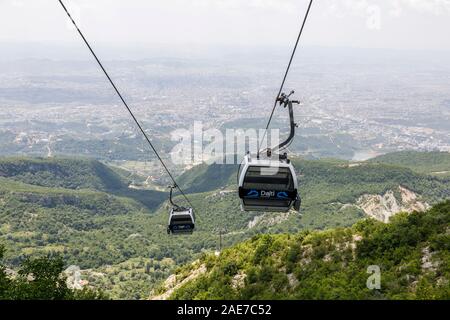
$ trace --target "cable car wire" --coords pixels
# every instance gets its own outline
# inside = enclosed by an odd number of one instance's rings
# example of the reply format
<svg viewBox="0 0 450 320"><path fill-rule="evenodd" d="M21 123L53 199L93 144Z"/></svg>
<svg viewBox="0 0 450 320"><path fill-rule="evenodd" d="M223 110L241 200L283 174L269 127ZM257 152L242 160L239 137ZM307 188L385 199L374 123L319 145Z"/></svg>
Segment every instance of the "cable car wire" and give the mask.
<svg viewBox="0 0 450 320"><path fill-rule="evenodd" d="M175 179L162 159L157 151L146 133L120 92L106 70L82 32L70 14L68 10L62 1L63 0L59 0L59 2L79 34L91 53L102 70L122 102L138 127L148 143L160 162L174 184L174 187L178 188L181 194L193 209L193 206L186 195L177 183Z"/></svg>
<svg viewBox="0 0 450 320"><path fill-rule="evenodd" d="M275 100L274 105L272 110L268 121L262 138L260 142L258 140L258 151L257 155L259 158L260 150L261 152L260 147L264 140L266 136L269 127L276 108L276 106L278 102L288 75L294 57L305 25L313 2L313 0L310 0L307 10L305 15L294 47L287 67L284 76L278 93Z"/></svg>

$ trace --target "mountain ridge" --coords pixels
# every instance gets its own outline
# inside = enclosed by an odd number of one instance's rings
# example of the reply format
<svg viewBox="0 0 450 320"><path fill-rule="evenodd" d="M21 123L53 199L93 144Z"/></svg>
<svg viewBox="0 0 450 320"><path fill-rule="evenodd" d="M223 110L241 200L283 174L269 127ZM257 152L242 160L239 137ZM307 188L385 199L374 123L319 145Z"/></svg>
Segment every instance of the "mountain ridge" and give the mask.
<svg viewBox="0 0 450 320"><path fill-rule="evenodd" d="M199 260L181 267L158 288L152 292L150 299L245 299L425 299L450 299L450 293L450 236L450 200L436 206L424 213L398 214L388 225L371 219L365 219L348 228L331 229L326 231L304 231L297 234L259 235L215 254L205 254ZM380 270L380 286L376 288L370 287L371 270Z"/></svg>
<svg viewBox="0 0 450 320"><path fill-rule="evenodd" d="M66 189L77 190L81 189L92 190L110 193L116 196L131 198L152 210L158 207L165 198L165 193L152 190L143 190L131 189L128 187L129 183L125 177L121 176L111 168L96 160L85 158L33 158L12 157L0 159L0 177L6 178L27 184L53 188L57 187Z"/></svg>

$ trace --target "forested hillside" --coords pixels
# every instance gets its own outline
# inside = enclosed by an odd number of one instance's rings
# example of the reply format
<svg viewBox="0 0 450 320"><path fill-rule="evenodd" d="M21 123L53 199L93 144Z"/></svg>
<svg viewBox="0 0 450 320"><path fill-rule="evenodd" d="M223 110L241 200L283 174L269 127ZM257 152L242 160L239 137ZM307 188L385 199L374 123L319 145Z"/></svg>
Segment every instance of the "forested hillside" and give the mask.
<svg viewBox="0 0 450 320"><path fill-rule="evenodd" d="M449 152L428 152L406 151L401 152L395 152L373 158L368 162L389 164L409 168L417 172L433 174L443 174L445 173L449 174L450 162Z"/></svg>
<svg viewBox="0 0 450 320"><path fill-rule="evenodd" d="M226 186L235 183L238 165L216 164L209 165L205 164L201 164L188 171L181 175L178 182L183 189L191 193L205 192L215 190Z"/></svg>
<svg viewBox="0 0 450 320"><path fill-rule="evenodd" d="M29 257L61 256L66 267L73 265L80 267L81 279L91 286L104 289L114 298L146 298L151 289L182 264L195 260L204 252L211 252L218 248L219 232L223 233L223 246L228 247L263 233L295 233L308 230L350 226L368 215L390 217L401 210L411 211L421 206L425 207L450 198L449 181L446 177L426 174L389 164L363 162L359 163L331 160L310 161L294 159L299 174L300 190L303 200L302 213L279 213L241 212L236 194L236 166L197 166L186 172L180 179L196 209L197 222L196 231L192 236L171 237L166 234L168 214L167 193L129 188L125 176L99 162L80 159L62 159L8 158L0 160L0 244L5 245L4 263L14 269ZM175 200L183 203L180 197Z"/></svg>
<svg viewBox="0 0 450 320"><path fill-rule="evenodd" d="M66 284L66 278L63 274L64 263L61 258L49 258L45 257L39 258L32 258L25 260L17 271L6 268L2 263L4 248L0 245L0 300L86 300L105 299L109 298L103 293L86 287L80 290L69 288Z"/></svg>
<svg viewBox="0 0 450 320"><path fill-rule="evenodd" d="M46 159L42 158L5 158L0 160L0 177L5 177L10 179L28 184L52 188L61 188L77 190L82 189L86 189L107 192L115 195L128 197L140 202L151 210L157 208L165 198L164 194L156 191L129 189L128 186L129 182L123 177L118 175L115 171L96 160L67 158Z"/></svg>
<svg viewBox="0 0 450 320"><path fill-rule="evenodd" d="M247 241L222 251L220 255L208 254L192 264L178 268L177 272L163 285L153 293L152 298L193 299L450 299L450 200L423 213L399 214L388 225L371 219L360 221L350 228L341 228L324 231L304 231L296 234L258 235ZM367 287L368 278L377 267L380 272L379 288L370 278Z"/></svg>

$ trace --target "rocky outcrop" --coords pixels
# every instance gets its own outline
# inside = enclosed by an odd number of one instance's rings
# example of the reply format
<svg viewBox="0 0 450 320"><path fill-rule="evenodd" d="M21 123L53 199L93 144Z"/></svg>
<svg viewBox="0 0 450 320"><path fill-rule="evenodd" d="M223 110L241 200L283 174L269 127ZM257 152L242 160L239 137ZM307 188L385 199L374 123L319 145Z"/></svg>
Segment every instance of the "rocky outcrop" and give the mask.
<svg viewBox="0 0 450 320"><path fill-rule="evenodd" d="M391 217L400 212L424 211L431 207L427 203L419 200L419 196L406 188L399 186L398 191L400 195L399 199L396 198L394 191L390 190L382 195L365 194L358 199L356 204L360 208L369 216L383 222L387 223Z"/></svg>
<svg viewBox="0 0 450 320"><path fill-rule="evenodd" d="M165 282L163 286L166 291L159 295L154 296L150 295L150 300L167 300L172 294L175 291L186 283L190 281L194 280L207 271L206 265L202 264L197 268L190 272L188 276L185 277L180 281L175 274L170 276Z"/></svg>
<svg viewBox="0 0 450 320"><path fill-rule="evenodd" d="M257 226L267 226L267 227L275 225L281 223L285 221L289 218L290 214L290 212L285 212L281 213L268 213L254 217L253 220L249 221L247 226L249 230Z"/></svg>
<svg viewBox="0 0 450 320"><path fill-rule="evenodd" d="M438 262L433 260L433 254L434 256L435 252L430 252L430 248L428 247L426 247L422 249L421 267L423 271L430 271L432 272L436 271L436 270L439 265L439 263Z"/></svg>
<svg viewBox="0 0 450 320"><path fill-rule="evenodd" d="M245 284L245 280L247 276L246 274L241 272L234 276L231 283L232 288L237 289L244 287Z"/></svg>
<svg viewBox="0 0 450 320"><path fill-rule="evenodd" d="M79 290L83 289L84 286L88 284L88 280L82 280L81 277L81 271L80 267L74 265L70 265L64 272L67 278L66 279L66 284L69 289L75 289Z"/></svg>

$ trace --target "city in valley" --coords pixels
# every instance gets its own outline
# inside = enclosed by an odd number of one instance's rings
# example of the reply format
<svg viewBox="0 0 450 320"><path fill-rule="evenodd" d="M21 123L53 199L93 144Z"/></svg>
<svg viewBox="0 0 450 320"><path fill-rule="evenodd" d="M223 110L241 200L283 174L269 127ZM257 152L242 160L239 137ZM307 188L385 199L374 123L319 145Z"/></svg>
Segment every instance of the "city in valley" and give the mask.
<svg viewBox="0 0 450 320"><path fill-rule="evenodd" d="M302 102L295 109L296 121L299 127L295 141L288 151L308 158L336 158L360 161L382 154L398 150L450 151L450 92L449 83L450 59L444 54L429 55L419 52L360 49L340 49L307 47L303 51L287 80L285 91L295 90L294 96ZM92 157L135 170L150 176L158 185L161 178L161 170L134 124L94 62L90 60L66 60L60 57L54 59L9 57L0 61L0 155L34 155L45 156L72 155ZM170 138L176 129L192 130L195 121L201 122L205 130L213 128L225 133L226 129L263 129L277 93L281 71L285 66L285 52L282 48L254 49L250 52L230 48L226 50L188 56L174 53L165 58L153 54L133 60L110 59L104 62L157 148L170 160L170 153L177 142ZM278 128L282 137L288 133L288 113L280 106L270 128ZM187 167L174 165L175 170L182 171Z"/></svg>

